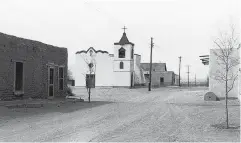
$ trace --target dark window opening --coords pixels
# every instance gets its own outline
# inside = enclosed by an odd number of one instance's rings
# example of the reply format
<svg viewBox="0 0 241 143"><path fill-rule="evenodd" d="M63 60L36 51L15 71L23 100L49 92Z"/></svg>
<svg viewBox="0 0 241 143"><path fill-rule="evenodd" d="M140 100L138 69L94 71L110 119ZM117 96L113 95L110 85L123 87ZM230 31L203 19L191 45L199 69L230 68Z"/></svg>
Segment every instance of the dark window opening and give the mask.
<svg viewBox="0 0 241 143"><path fill-rule="evenodd" d="M149 74L144 74L146 80L147 78L149 81Z"/></svg>
<svg viewBox="0 0 241 143"><path fill-rule="evenodd" d="M49 86L48 84L49 88L48 86L49 90L48 92L50 93L48 93L50 97L53 97L54 95L54 68L49 68Z"/></svg>
<svg viewBox="0 0 241 143"><path fill-rule="evenodd" d="M119 58L125 58L125 49L124 48L120 48L119 51Z"/></svg>
<svg viewBox="0 0 241 143"><path fill-rule="evenodd" d="M120 62L120 69L124 69L124 63L122 62Z"/></svg>
<svg viewBox="0 0 241 143"><path fill-rule="evenodd" d="M64 88L64 68L63 67L59 67L59 90L63 90Z"/></svg>
<svg viewBox="0 0 241 143"><path fill-rule="evenodd" d="M49 86L49 96L53 96L54 95L53 91L54 92L53 86Z"/></svg>
<svg viewBox="0 0 241 143"><path fill-rule="evenodd" d="M160 82L163 83L164 81L164 77L160 77Z"/></svg>
<svg viewBox="0 0 241 143"><path fill-rule="evenodd" d="M22 91L23 89L23 63L21 62L16 62L16 66L15 77L15 91Z"/></svg>
<svg viewBox="0 0 241 143"><path fill-rule="evenodd" d="M50 77L49 84L53 84L54 71L54 69L52 68L50 68L50 75L49 79Z"/></svg>

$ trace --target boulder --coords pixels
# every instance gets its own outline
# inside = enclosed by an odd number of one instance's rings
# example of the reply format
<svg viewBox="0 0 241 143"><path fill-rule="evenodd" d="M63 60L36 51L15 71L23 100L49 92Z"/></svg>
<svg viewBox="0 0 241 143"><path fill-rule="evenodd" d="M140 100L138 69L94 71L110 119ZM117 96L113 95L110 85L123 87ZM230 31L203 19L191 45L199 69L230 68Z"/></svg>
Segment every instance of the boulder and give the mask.
<svg viewBox="0 0 241 143"><path fill-rule="evenodd" d="M219 98L212 92L207 92L204 96L204 100L207 101L219 101Z"/></svg>

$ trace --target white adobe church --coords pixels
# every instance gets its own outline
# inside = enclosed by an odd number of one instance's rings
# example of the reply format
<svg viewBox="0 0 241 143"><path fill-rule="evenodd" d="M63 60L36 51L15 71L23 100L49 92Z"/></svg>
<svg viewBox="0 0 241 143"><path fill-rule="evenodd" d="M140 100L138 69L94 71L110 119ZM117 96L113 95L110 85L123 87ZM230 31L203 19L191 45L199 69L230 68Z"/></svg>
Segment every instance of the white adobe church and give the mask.
<svg viewBox="0 0 241 143"><path fill-rule="evenodd" d="M125 30L126 29L124 26L124 32L119 42L114 43L114 54L110 54L106 51L96 50L91 46L87 51L84 50L76 52L76 61L73 74L75 78L75 86L86 86L85 78L90 75L94 79L95 87L104 87L102 86L111 87L132 87L136 85L141 85L145 83L145 78L142 70L140 66L141 56L137 54L134 54L134 44L128 40ZM90 73L88 66L89 62L94 64L92 73Z"/></svg>

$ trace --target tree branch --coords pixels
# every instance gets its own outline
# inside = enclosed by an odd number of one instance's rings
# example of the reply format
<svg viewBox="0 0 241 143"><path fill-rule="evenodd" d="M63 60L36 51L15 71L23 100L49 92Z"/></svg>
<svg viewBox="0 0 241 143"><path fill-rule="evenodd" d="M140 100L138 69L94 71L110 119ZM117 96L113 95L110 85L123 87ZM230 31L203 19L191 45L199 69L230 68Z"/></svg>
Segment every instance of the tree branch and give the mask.
<svg viewBox="0 0 241 143"><path fill-rule="evenodd" d="M227 87L229 88L227 92L228 93L233 89L234 85L235 82L238 76L237 74L233 80L232 85L231 83L231 87Z"/></svg>

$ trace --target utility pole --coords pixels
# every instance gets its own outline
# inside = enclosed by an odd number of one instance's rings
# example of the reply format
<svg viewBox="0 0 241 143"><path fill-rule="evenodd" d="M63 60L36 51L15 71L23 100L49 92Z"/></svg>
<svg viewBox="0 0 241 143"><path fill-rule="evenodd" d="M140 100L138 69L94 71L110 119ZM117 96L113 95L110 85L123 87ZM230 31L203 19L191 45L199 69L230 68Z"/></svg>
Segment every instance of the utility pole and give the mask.
<svg viewBox="0 0 241 143"><path fill-rule="evenodd" d="M179 60L179 88L181 85L180 80L181 78L180 74L181 64L181 59L182 57L180 55Z"/></svg>
<svg viewBox="0 0 241 143"><path fill-rule="evenodd" d="M196 73L195 75L195 87L196 85Z"/></svg>
<svg viewBox="0 0 241 143"><path fill-rule="evenodd" d="M151 91L151 81L152 77L151 79L152 75L151 72L152 74L152 51L154 43L153 44L153 39L151 36L151 46L150 59L150 66L149 79L149 90L147 91Z"/></svg>
<svg viewBox="0 0 241 143"><path fill-rule="evenodd" d="M187 75L188 73L188 88L189 86L189 73L190 75L189 69L190 65L187 65L188 70Z"/></svg>

